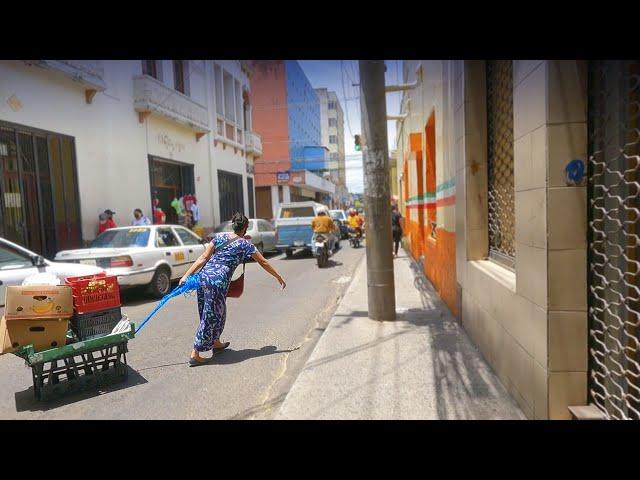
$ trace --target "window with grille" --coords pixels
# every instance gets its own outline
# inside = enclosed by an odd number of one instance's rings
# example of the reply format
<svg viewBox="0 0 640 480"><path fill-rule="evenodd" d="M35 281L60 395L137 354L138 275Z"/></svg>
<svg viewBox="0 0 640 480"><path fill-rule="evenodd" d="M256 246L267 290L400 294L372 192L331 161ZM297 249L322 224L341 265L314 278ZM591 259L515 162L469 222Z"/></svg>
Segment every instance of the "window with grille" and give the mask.
<svg viewBox="0 0 640 480"><path fill-rule="evenodd" d="M328 109L331 110L335 110L336 108L336 102L328 102Z"/></svg>
<svg viewBox="0 0 640 480"><path fill-rule="evenodd" d="M231 122L235 122L236 118L235 113L234 84L233 77L227 72L223 70L223 85L225 118Z"/></svg>
<svg viewBox="0 0 640 480"><path fill-rule="evenodd" d="M338 143L337 136L333 135L330 135L329 138L329 143L333 144L337 144Z"/></svg>
<svg viewBox="0 0 640 480"><path fill-rule="evenodd" d="M216 107L216 113L220 116L224 116L224 98L222 70L220 66L216 64L214 68L214 81L215 85L214 87L215 91ZM222 135L222 132L217 132L221 135Z"/></svg>
<svg viewBox="0 0 640 480"><path fill-rule="evenodd" d="M230 220L235 212L244 212L244 205L243 182L242 175L237 174L221 170L218 170L219 203L220 209L220 218L221 222Z"/></svg>
<svg viewBox="0 0 640 480"><path fill-rule="evenodd" d="M610 419L640 419L640 128L640 62L636 60L589 61L588 78L588 132L589 156L587 170L588 222L588 267L589 369L589 399Z"/></svg>
<svg viewBox="0 0 640 480"><path fill-rule="evenodd" d="M329 126L332 127L336 127L337 125L337 119L335 118L329 118L328 123Z"/></svg>
<svg viewBox="0 0 640 480"><path fill-rule="evenodd" d="M186 86L185 69L185 61L181 60L173 60L174 82L174 89L186 95L186 91L185 84Z"/></svg>
<svg viewBox="0 0 640 480"><path fill-rule="evenodd" d="M511 60L486 61L487 108L488 180L488 215L489 257L494 260L510 268L515 268L515 214L513 124L513 72Z"/></svg>
<svg viewBox="0 0 640 480"><path fill-rule="evenodd" d="M142 60L142 70L144 75L148 75L154 78L159 79L158 70L158 60Z"/></svg>

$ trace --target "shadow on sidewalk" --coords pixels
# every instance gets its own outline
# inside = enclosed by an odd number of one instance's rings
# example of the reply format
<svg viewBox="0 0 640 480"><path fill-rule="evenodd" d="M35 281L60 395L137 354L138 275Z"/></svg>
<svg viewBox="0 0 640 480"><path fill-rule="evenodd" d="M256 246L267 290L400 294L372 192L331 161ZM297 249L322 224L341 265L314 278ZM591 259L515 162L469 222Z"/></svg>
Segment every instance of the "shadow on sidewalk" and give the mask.
<svg viewBox="0 0 640 480"><path fill-rule="evenodd" d="M393 325L394 331L368 342L316 360L307 364L304 369L312 369L371 348L376 348L391 341L396 353L392 356L393 360L383 364L376 360L379 356L374 354L370 371L361 372L360 378L366 381L345 392L318 411L311 414L311 418L316 418L330 407L365 389L369 390L372 399L382 377L391 377L395 394L393 410L399 412L410 387L401 385L402 369L415 362L417 358L424 358L422 363L428 370L419 372L423 387L434 392L423 400L427 406L433 400L435 409L434 416L438 419L482 419L523 418L522 413L461 326L440 298L432 284L423 274L421 266L411 259L399 258L400 262L408 264L396 266L405 271L400 274L413 276L409 285L413 285L420 297L422 308L410 308L398 313L396 322L383 322ZM367 311L355 310L346 314L334 315L341 318L332 328L340 328L356 320L369 317ZM409 342L418 342L418 352L410 356L401 354L402 336L407 334L414 336Z"/></svg>
<svg viewBox="0 0 640 480"><path fill-rule="evenodd" d="M477 419L500 418L500 408L508 410L511 419L517 411L522 413L506 390L504 386L460 324L440 298L433 285L425 275L421 265L409 257L408 260L414 279L413 283L420 296L423 307L422 313L432 312L431 320L417 320L429 329L430 346L435 384L438 419ZM421 318L421 309L410 309L406 314L408 318Z"/></svg>

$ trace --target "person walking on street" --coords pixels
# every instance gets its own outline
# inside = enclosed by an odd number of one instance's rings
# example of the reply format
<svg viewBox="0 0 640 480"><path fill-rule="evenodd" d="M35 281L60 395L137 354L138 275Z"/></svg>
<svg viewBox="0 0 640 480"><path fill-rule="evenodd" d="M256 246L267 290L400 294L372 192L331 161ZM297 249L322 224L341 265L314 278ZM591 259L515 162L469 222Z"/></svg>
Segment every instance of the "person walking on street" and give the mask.
<svg viewBox="0 0 640 480"><path fill-rule="evenodd" d="M102 233L108 229L112 228L116 228L117 226L113 219L113 215L115 215L115 212L109 209L107 209L101 214L99 216L98 234Z"/></svg>
<svg viewBox="0 0 640 480"><path fill-rule="evenodd" d="M136 208L133 213L134 217L134 220L132 221L132 225L135 226L151 225L151 222L149 218L143 214L142 210L138 208Z"/></svg>
<svg viewBox="0 0 640 480"><path fill-rule="evenodd" d="M251 257L266 271L274 277L284 290L286 284L281 276L256 249L252 242L244 238L249 225L247 217L240 213L235 213L231 219L233 232L225 232L216 234L203 253L189 269L180 280L180 284L184 283L191 274L201 271L200 281L197 291L198 310L200 317L200 323L195 335L195 339L189 363L190 366L200 365L209 361L213 356L206 358L200 356L201 352L212 351L220 351L228 347L230 342L221 342L220 338L226 322L226 299L233 273L237 266Z"/></svg>
<svg viewBox="0 0 640 480"><path fill-rule="evenodd" d="M403 231L402 227L403 219L396 206L394 205L392 208L391 220L392 224L392 230L394 245L394 257L397 257L398 253L399 246L402 237Z"/></svg>

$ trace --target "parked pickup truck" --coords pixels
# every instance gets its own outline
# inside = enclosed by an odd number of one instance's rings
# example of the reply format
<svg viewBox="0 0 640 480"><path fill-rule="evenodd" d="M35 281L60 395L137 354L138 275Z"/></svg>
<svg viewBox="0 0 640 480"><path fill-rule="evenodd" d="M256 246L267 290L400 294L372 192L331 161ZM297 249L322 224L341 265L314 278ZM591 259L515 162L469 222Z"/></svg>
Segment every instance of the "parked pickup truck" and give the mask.
<svg viewBox="0 0 640 480"><path fill-rule="evenodd" d="M275 223L278 241L276 246L280 251L284 251L287 257L293 256L294 251L302 249L311 251L313 232L311 224L313 219L320 210L328 211L327 207L319 203L311 201L301 202L284 203L280 205Z"/></svg>

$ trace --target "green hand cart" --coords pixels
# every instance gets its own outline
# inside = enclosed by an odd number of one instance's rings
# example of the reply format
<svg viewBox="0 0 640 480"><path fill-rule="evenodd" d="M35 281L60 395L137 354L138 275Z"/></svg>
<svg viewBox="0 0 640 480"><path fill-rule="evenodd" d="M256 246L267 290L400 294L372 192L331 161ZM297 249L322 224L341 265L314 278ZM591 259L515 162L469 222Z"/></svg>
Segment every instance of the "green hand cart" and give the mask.
<svg viewBox="0 0 640 480"><path fill-rule="evenodd" d="M126 358L128 340L135 337L135 325L131 323L128 331L101 336L38 352L30 345L21 348L13 353L24 359L27 366L31 367L32 371L35 398L39 401L46 401L58 396L87 390L124 381L128 375L128 368Z"/></svg>

